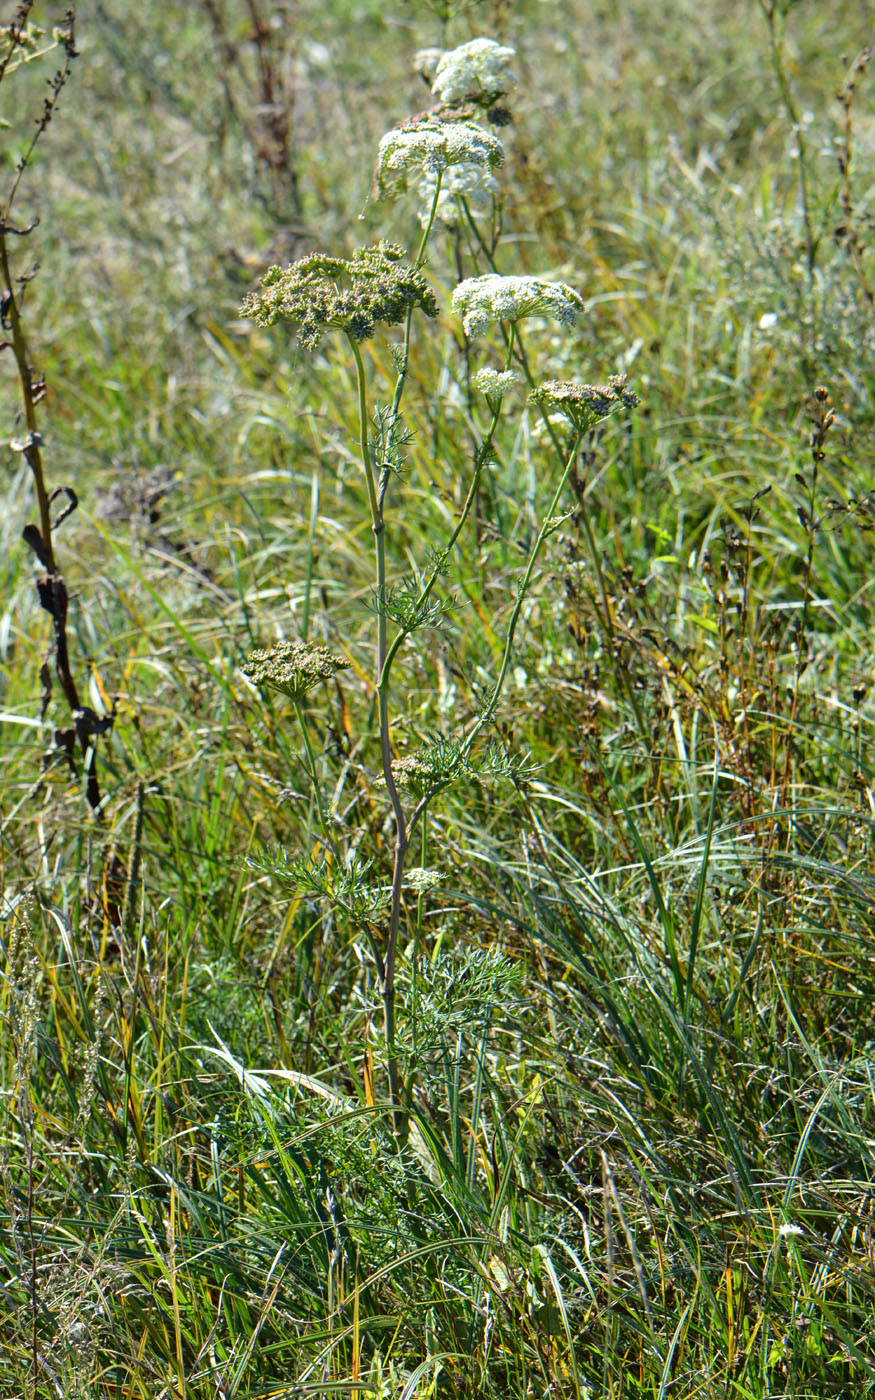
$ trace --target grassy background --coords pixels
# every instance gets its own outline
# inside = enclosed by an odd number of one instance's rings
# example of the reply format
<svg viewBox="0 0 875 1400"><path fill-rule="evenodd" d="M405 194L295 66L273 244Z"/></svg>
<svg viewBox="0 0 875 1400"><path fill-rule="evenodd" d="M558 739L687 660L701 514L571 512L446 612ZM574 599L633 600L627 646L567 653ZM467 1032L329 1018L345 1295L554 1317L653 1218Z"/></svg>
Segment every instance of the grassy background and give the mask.
<svg viewBox="0 0 875 1400"><path fill-rule="evenodd" d="M772 28L759 4L475 3L445 26L424 4L285 3L262 8L288 114L291 171L267 160L251 14L244 3L142 5L101 0L80 15L76 70L15 207L19 224L40 217L16 267L42 266L23 303L34 358L50 387L41 415L51 484L75 484L81 507L57 532L79 688L97 711L116 703L114 731L99 747L104 814L97 823L65 764L40 762L63 710L58 692L41 731L39 669L51 637L20 531L35 512L26 465L5 451L0 612L0 809L3 1119L0 1141L0 1390L7 1397L453 1396L858 1397L873 1390L873 1130L872 605L873 281L870 236L875 129L866 77L859 80L848 137L836 93L873 27L869 0L790 5ZM430 98L410 64L415 49L484 32L518 48L499 270L560 276L587 297L588 314L571 335L532 329L528 352L544 375L598 380L625 369L643 403L589 444L565 526L551 538L527 608L494 737L529 768L515 783L453 786L430 811L422 858L444 881L406 908L398 1027L413 1100L410 1141L397 1144L380 1113L379 991L365 943L344 913L246 862L264 846L306 857L319 843L291 707L260 702L236 668L251 646L308 630L354 664L308 707L324 792L354 849L388 880L391 839L373 712L372 549L358 469L351 370L336 344L305 356L291 336L242 323L238 303L270 262L390 237L416 248L415 208L367 203L378 138ZM461 607L451 622L408 643L396 692L398 752L471 723L496 671L519 568L552 492L545 442L519 404L503 421L483 509L447 580ZM396 579L442 539L472 469L466 350L449 315L416 331L407 472L393 490L388 547ZM54 58L0 85L7 168L27 140ZM465 242L439 236L427 272L444 309L458 277L479 271ZM581 510L588 511L617 627L608 641L598 627ZM366 345L374 394L392 392L387 337ZM16 436L17 388L8 355L1 361L6 438ZM836 411L815 462L816 385ZM850 140L850 184L837 159Z"/></svg>

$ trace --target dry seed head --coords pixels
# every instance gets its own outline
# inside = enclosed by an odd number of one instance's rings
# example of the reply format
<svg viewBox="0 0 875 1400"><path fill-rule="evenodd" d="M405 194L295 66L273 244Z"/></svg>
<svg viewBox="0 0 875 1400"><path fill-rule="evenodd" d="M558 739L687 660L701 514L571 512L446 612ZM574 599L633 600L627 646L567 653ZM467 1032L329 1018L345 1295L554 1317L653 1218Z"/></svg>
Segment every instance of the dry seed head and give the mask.
<svg viewBox="0 0 875 1400"><path fill-rule="evenodd" d="M352 665L349 661L332 653L325 647L307 643L281 642L269 648L252 651L240 669L255 686L279 691L294 700L299 700L309 691Z"/></svg>

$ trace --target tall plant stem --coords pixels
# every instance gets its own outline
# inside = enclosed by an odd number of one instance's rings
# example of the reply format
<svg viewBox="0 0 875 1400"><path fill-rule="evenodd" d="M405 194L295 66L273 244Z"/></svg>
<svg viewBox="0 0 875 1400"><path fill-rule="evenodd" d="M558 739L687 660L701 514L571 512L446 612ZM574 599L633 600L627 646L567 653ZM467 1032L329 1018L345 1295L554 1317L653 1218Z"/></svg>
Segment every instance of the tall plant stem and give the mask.
<svg viewBox="0 0 875 1400"><path fill-rule="evenodd" d="M406 1114L402 1105L402 1086L398 1068L396 1044L395 977L405 859L409 840L409 830L392 770L389 705L389 652L385 606L386 577L384 504L391 473L389 461L381 469L378 481L375 476L368 437L368 421L366 375L358 343L349 335L356 368L361 459L365 475L374 537L378 628L377 664L376 671L379 727L383 772L395 821L395 839L389 919L386 936L381 990L384 1013L384 1033L389 1089L395 1130L400 1136L405 1132ZM390 443L397 423L408 370L413 310L412 305L406 316L403 347L387 428ZM418 269L424 264L427 246L436 215L443 177L439 173L427 222L423 232L414 266ZM394 641L392 657L403 639L403 632ZM436 577L436 570L429 583L429 592Z"/></svg>
<svg viewBox="0 0 875 1400"><path fill-rule="evenodd" d="M439 557L439 561L430 571L411 610L415 614L428 601L438 577L442 561L450 555L459 537L473 506L482 472L488 458L500 414L496 408L485 438L478 452L470 486L458 520ZM389 646L380 675L378 684L380 688L388 689L391 666L401 645L409 634L409 630L401 628Z"/></svg>
<svg viewBox="0 0 875 1400"><path fill-rule="evenodd" d="M41 438L38 430L35 407L36 403L27 347L9 261L6 227L0 233L0 272L7 299L5 315L12 334L12 345L18 373L27 430L27 444L24 451L32 476L37 502L43 551L42 561L48 573L54 575L57 571L53 547L50 508L40 445Z"/></svg>
<svg viewBox="0 0 875 1400"><path fill-rule="evenodd" d="M337 853L335 844L331 836L323 803L320 783L303 708L300 699L295 699L294 705L307 755L308 767L308 773L315 798L322 833L326 844L336 859Z"/></svg>
<svg viewBox="0 0 875 1400"><path fill-rule="evenodd" d="M390 444L399 417L400 405L408 371L413 313L414 308L410 306L406 316L403 345L387 427L387 438ZM424 229L415 261L413 265L417 271L425 264L427 245L435 220L442 183L443 172L439 172L428 219ZM377 493L377 497L381 512L391 473L391 467L387 464L382 468Z"/></svg>
<svg viewBox="0 0 875 1400"><path fill-rule="evenodd" d="M396 1132L402 1132L406 1118L401 1105L401 1086L397 1062L395 1000L395 970L405 855L408 843L407 824L392 770L388 686L382 683L388 649L385 605L386 587L385 528L381 501L377 494L368 436L366 376L358 343L350 336L349 340L355 361L358 400L361 458L366 480L375 545L376 589L378 625L377 665L376 670L379 726L383 773L395 820L396 833L390 910L383 964L382 995L384 1014L384 1035L390 1096Z"/></svg>

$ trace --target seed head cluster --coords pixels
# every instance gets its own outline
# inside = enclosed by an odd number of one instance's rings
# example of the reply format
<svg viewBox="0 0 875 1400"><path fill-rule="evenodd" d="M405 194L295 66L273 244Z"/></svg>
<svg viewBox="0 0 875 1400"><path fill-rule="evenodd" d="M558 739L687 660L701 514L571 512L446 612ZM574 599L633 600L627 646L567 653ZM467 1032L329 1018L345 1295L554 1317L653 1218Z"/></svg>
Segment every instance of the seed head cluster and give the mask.
<svg viewBox="0 0 875 1400"><path fill-rule="evenodd" d="M486 332L493 323L500 321L514 323L530 315L550 316L563 325L574 325L584 308L583 298L567 284L529 276L505 276L488 274L466 279L456 286L452 299L452 310L462 317L464 329L468 335L477 336Z"/></svg>
<svg viewBox="0 0 875 1400"><path fill-rule="evenodd" d="M297 327L299 341L307 349L316 349L324 329L342 330L357 342L370 338L378 323L390 325L403 321L411 307L418 307L431 317L438 315L438 305L422 274L400 262L404 250L394 244L382 243L356 250L351 258L339 258L316 252L286 267L272 266L264 276L259 288L245 297L241 309L243 315L266 327L284 319Z"/></svg>
<svg viewBox="0 0 875 1400"><path fill-rule="evenodd" d="M299 700L310 690L349 667L351 663L322 646L306 643L280 642L268 648L252 651L240 669L254 685L281 692L293 700Z"/></svg>
<svg viewBox="0 0 875 1400"><path fill-rule="evenodd" d="M637 395L626 387L626 376L614 376L604 385L595 386L579 382L550 380L543 383L529 393L529 401L536 404L548 413L562 413L579 432L587 431L597 422L621 409L634 407L639 401Z"/></svg>

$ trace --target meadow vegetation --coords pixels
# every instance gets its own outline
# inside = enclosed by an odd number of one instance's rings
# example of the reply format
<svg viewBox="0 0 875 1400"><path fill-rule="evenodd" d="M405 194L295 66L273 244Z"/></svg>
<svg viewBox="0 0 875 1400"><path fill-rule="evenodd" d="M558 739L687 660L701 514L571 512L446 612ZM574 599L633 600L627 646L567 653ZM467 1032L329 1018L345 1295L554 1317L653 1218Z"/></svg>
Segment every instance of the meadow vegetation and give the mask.
<svg viewBox="0 0 875 1400"><path fill-rule="evenodd" d="M0 617L0 1394L4 1400L281 1400L293 1397L725 1400L867 1396L875 1390L875 1017L873 454L875 447L875 150L868 0L680 0L673 6L575 0L176 0L138 7L115 0L73 10L34 0L0 14L3 485ZM480 36L505 47L495 90L455 89L437 58Z"/></svg>

